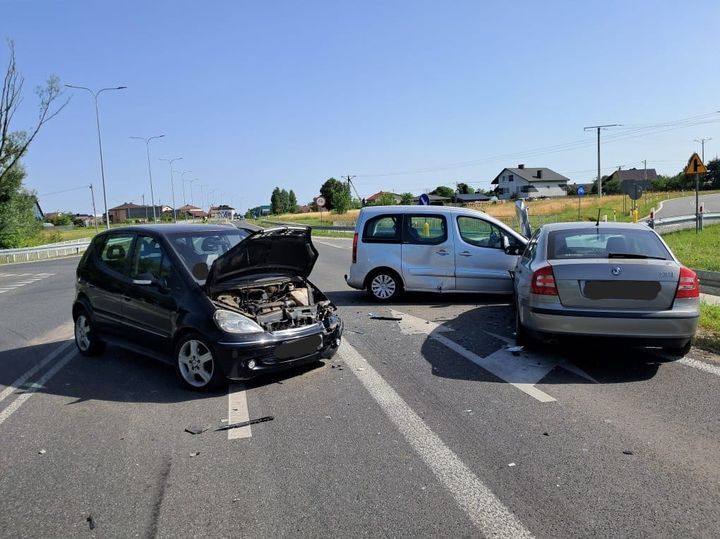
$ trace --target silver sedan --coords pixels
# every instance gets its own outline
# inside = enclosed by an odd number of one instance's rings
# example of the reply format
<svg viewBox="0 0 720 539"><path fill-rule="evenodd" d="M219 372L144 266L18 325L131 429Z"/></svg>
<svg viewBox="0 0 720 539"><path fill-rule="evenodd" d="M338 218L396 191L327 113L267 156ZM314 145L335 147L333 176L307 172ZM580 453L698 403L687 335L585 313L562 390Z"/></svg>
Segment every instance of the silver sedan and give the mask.
<svg viewBox="0 0 720 539"><path fill-rule="evenodd" d="M695 272L680 263L657 233L643 224L592 223L558 223L545 225L533 234L514 271L516 333L519 344L531 337L546 339L561 336L588 336L621 339L640 346L658 346L675 355L684 355L689 349L698 324L699 312L699 281Z"/></svg>

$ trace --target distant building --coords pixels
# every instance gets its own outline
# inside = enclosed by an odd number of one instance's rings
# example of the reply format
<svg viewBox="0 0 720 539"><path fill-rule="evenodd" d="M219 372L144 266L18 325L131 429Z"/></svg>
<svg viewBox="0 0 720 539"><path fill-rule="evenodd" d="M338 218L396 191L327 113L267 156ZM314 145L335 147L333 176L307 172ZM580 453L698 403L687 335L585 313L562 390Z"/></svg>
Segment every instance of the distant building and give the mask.
<svg viewBox="0 0 720 539"><path fill-rule="evenodd" d="M178 219L184 219L188 217L192 219L198 218L201 219L205 217L206 213L200 208L187 204L177 209Z"/></svg>
<svg viewBox="0 0 720 539"><path fill-rule="evenodd" d="M618 181L620 190L622 193L630 195L635 193L636 188L647 192L652 186L652 182L657 179L657 174L655 169L640 169L633 168L626 170L619 170L612 173L609 177L604 180L605 184L611 181Z"/></svg>
<svg viewBox="0 0 720 539"><path fill-rule="evenodd" d="M506 168L501 171L490 184L497 185L496 191L500 199L523 198L560 197L567 196L567 185L570 179L548 168L531 168L521 164L516 168Z"/></svg>
<svg viewBox="0 0 720 539"><path fill-rule="evenodd" d="M465 204L471 202L482 202L489 201L490 197L484 194L480 193L473 193L471 194L455 194L453 198L453 202Z"/></svg>
<svg viewBox="0 0 720 539"><path fill-rule="evenodd" d="M394 203L397 204L401 201L402 195L390 192L385 192L381 191L369 196L365 200L365 204L370 205L377 204L380 198L385 195L389 195L393 197Z"/></svg>
<svg viewBox="0 0 720 539"><path fill-rule="evenodd" d="M227 205L220 205L218 206L211 206L209 209L208 216L211 218L232 219L234 215L235 209Z"/></svg>
<svg viewBox="0 0 720 539"><path fill-rule="evenodd" d="M153 206L145 206L127 202L116 207L108 209L109 222L112 224L122 223L128 221L135 221L148 222L153 219ZM155 214L158 218L162 215L164 211L172 211L172 208L165 206L155 206Z"/></svg>
<svg viewBox="0 0 720 539"><path fill-rule="evenodd" d="M442 206L446 203L452 202L453 198L437 195L428 194L430 205L438 205ZM414 198L413 203L417 205L420 204L420 196Z"/></svg>

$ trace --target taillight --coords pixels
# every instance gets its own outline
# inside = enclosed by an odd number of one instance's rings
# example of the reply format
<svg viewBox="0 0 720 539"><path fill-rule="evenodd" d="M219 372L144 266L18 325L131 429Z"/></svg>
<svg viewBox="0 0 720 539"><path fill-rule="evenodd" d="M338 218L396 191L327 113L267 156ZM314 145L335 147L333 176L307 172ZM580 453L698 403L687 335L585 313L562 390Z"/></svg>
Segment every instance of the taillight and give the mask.
<svg viewBox="0 0 720 539"><path fill-rule="evenodd" d="M696 273L690 269L685 267L681 267L677 290L675 296L677 298L698 298L700 293L699 286L699 280Z"/></svg>
<svg viewBox="0 0 720 539"><path fill-rule="evenodd" d="M357 249L358 237L358 233L355 233L353 237L352 252L352 263L356 263L357 261Z"/></svg>
<svg viewBox="0 0 720 539"><path fill-rule="evenodd" d="M557 290L555 281L553 271L551 266L546 266L541 268L533 273L531 283L531 293L541 295L548 295L557 296Z"/></svg>

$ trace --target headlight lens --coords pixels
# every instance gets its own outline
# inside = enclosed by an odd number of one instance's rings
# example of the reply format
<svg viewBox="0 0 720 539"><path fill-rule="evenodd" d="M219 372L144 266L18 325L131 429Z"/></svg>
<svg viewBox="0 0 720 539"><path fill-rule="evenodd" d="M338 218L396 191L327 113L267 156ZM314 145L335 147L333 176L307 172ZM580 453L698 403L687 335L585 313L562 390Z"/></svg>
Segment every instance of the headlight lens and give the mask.
<svg viewBox="0 0 720 539"><path fill-rule="evenodd" d="M226 310L217 310L214 314L214 320L219 329L225 332L234 334L257 333L265 332L262 327L252 320L238 313Z"/></svg>

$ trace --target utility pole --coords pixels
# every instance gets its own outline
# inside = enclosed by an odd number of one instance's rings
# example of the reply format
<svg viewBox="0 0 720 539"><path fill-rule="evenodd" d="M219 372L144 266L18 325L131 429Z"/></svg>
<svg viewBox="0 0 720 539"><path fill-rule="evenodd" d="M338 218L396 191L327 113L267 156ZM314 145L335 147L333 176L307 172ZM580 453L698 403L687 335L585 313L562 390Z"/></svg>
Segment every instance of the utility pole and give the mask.
<svg viewBox="0 0 720 539"><path fill-rule="evenodd" d="M694 139L694 142L700 143L701 145L701 158L703 162L704 163L705 163L704 150L704 146L706 141L709 141L713 139L711 138L702 138L700 139Z"/></svg>
<svg viewBox="0 0 720 539"><path fill-rule="evenodd" d="M592 129L597 129L597 164L598 172L597 176L598 192L598 196L602 198L602 187L601 164L600 139L600 135L601 129L619 126L623 124L607 124L603 125L589 126L583 128L586 131Z"/></svg>
<svg viewBox="0 0 720 539"><path fill-rule="evenodd" d="M95 200L93 186L91 183L89 186L91 194L92 203L93 211L93 220L95 225L96 233L97 235L98 231L98 227Z"/></svg>
<svg viewBox="0 0 720 539"><path fill-rule="evenodd" d="M341 178L346 180L348 184L352 189L355 193L358 198L359 201L362 201L362 199L357 191L353 182L351 181L357 176L353 175L349 175L349 174L345 176L341 176Z"/></svg>

